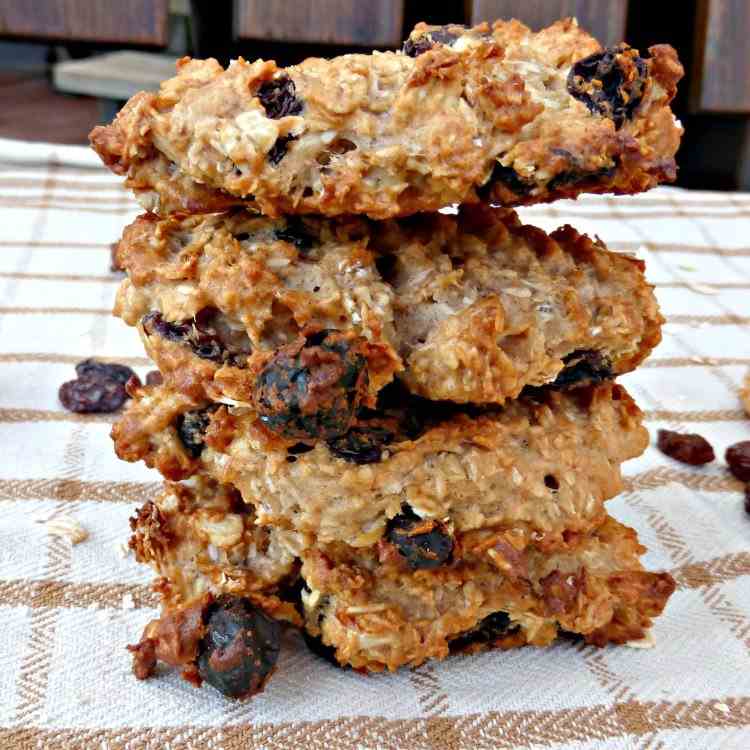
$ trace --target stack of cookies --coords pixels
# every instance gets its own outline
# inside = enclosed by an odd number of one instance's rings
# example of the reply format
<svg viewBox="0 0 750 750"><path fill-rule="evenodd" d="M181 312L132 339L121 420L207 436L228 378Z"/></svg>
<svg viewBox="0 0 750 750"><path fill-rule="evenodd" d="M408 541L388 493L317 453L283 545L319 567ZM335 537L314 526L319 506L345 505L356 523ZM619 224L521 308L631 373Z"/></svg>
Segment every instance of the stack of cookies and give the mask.
<svg viewBox="0 0 750 750"><path fill-rule="evenodd" d="M596 192L634 193L673 178L681 130L669 107L682 71L673 49L657 45L644 57L626 45L605 49L568 19L535 34L515 20L472 28L417 26L401 51L308 60L284 70L269 62L183 60L159 92L135 95L111 125L93 130L92 145L111 169L122 175L148 212L126 228L116 258L128 275L118 294L115 313L138 329L162 382L137 388L112 434L119 457L156 467L169 482L132 520L134 554L157 570L164 611L132 649L138 677L151 675L157 659L181 668L186 678L242 699L261 689L277 662L282 624L298 628L317 655L361 671L390 670L465 651L549 644L562 634L600 645L642 639L675 587L669 574L643 571L637 534L608 515L603 504L622 489L620 465L643 452L649 440L638 407L614 378L637 367L659 341L662 318L640 261L617 253L566 225L550 235L522 223L510 207Z"/></svg>

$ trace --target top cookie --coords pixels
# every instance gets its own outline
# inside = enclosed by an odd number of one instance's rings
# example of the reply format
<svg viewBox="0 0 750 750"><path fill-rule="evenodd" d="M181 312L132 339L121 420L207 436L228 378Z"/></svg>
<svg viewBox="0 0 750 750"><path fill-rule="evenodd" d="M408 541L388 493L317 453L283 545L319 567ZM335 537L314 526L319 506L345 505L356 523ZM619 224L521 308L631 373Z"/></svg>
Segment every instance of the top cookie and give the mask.
<svg viewBox="0 0 750 750"><path fill-rule="evenodd" d="M112 124L95 128L90 135L93 146L110 170L127 176L126 184L146 209L159 214L208 212L242 204L272 217L296 213L332 215L359 213L378 219L436 210L451 203L470 203L480 199L507 206L555 200L588 192L636 193L675 178L675 156L682 131L669 106L683 72L674 50L666 45L651 47L647 58L625 45L604 49L569 18L534 34L517 20L473 27L417 25L401 51L346 55L329 60L314 58L282 70L271 61L234 59L225 71L216 60L180 60L177 74L156 93L141 92L129 100Z"/></svg>

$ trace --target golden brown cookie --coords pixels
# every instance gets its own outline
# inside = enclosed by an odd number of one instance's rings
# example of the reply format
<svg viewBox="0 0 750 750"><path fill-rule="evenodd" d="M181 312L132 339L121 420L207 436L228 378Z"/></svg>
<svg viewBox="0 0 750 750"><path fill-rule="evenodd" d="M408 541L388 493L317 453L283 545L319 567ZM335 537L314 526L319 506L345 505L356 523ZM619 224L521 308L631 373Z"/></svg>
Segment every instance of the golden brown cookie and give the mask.
<svg viewBox="0 0 750 750"><path fill-rule="evenodd" d="M346 55L332 59L311 58L283 70L270 61L235 59L225 71L216 60L180 60L177 74L154 93L142 92L132 97L111 125L93 129L90 142L112 172L126 176L126 183L146 209L160 214L206 212L244 204L270 216L298 213L333 215L361 213L376 219L436 210L449 204L486 200L508 206L573 197L584 192L636 193L676 177L674 157L683 130L669 108L683 71L674 50L665 44L651 47L646 57L624 44L604 49L570 18L535 33L516 20L474 27L417 25L401 51Z"/></svg>
<svg viewBox="0 0 750 750"><path fill-rule="evenodd" d="M216 601L236 609L238 600L247 601L241 609L300 624L295 604L302 614L307 643L319 654L339 664L370 672L420 664L430 658L442 659L454 652L550 644L562 631L598 645L642 639L675 587L669 574L644 572L638 558L644 551L634 531L607 516L587 534L571 532L556 540L529 536L513 524L460 532L443 522L426 521L407 511L392 519L383 537L370 547L356 548L339 543L284 550L293 538L282 533L263 550L258 545L259 532L267 537L268 531L229 534L228 530L239 526L237 509L223 501L232 492L202 479L192 488L172 484L152 503L147 503L135 518L132 546L141 551L145 539L159 535L158 553L141 553L139 559L152 565L162 577L163 615L148 626L136 652L136 667L147 675L155 657L184 668L193 679L207 628L207 613ZM290 577L287 557L299 558ZM292 585L279 588L283 579Z"/></svg>
<svg viewBox="0 0 750 750"><path fill-rule="evenodd" d="M345 400L372 406L378 391L396 375L414 392L432 400L497 404L518 396L524 387L610 377L635 369L659 341L662 318L651 287L645 280L642 261L614 252L567 226L549 234L521 223L513 211L477 205L463 207L457 216L436 214L379 222L355 218L293 217L271 220L240 212L158 220L148 214L127 227L115 255L128 274L119 291L115 312L129 324L139 326L147 351L173 389L195 398L256 405L268 394L262 382L292 368L306 370L299 358L307 358L306 382L317 387L317 394L299 393L309 414L320 400L330 400L350 366L357 371ZM333 367L335 357L340 369L316 380L320 367ZM321 331L338 331L338 340L321 338Z"/></svg>
<svg viewBox="0 0 750 750"><path fill-rule="evenodd" d="M218 481L236 486L255 511L259 523L296 532L299 546L340 541L356 547L368 547L381 538L389 521L406 506L423 518L449 523L460 532L500 525L516 525L527 533L559 538L566 530L588 531L604 517L603 502L621 491L620 463L641 454L649 442L640 411L621 386L605 383L561 392L547 389L529 394L500 408L482 409L425 401L391 388L383 389L377 410L362 410L347 433L335 439L308 443L269 432L256 412L246 408L197 404L163 386L139 389L112 431L118 456L128 461L144 460L168 478L179 479L204 471Z"/></svg>

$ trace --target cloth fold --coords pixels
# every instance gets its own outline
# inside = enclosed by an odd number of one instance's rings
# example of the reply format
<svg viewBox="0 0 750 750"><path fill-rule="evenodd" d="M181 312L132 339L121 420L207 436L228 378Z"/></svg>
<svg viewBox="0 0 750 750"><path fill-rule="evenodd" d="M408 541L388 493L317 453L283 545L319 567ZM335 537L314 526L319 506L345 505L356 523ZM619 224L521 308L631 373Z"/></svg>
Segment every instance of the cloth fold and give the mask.
<svg viewBox="0 0 750 750"><path fill-rule="evenodd" d="M364 676L333 668L307 650L296 633L287 634L277 671L264 693L247 703L229 703L211 689L196 690L170 672L141 683L133 678L125 645L136 640L159 603L149 587L152 574L127 555L128 518L161 484L155 472L116 460L109 437L111 417L67 414L57 400L57 387L74 376L73 364L92 355L133 365L142 377L150 368L135 332L109 314L121 275L110 272L110 245L140 209L87 148L0 141L0 436L5 456L0 463L0 604L6 645L0 653L0 747L91 748L427 748L747 748L750 731L750 516L744 511L744 487L729 474L722 456L729 444L750 438L750 423L738 395L750 360L750 194L696 193L665 187L631 198L589 197L521 210L522 219L549 231L566 222L603 240L612 248L644 257L667 321L662 344L640 370L621 379L645 411L653 443L643 456L626 464L627 491L608 504L614 516L637 529L647 551L646 567L671 571L679 587L643 648L611 647L599 650L569 641L551 648L457 657L389 675ZM675 463L654 446L658 428L701 433L714 445L718 460L702 468Z"/></svg>

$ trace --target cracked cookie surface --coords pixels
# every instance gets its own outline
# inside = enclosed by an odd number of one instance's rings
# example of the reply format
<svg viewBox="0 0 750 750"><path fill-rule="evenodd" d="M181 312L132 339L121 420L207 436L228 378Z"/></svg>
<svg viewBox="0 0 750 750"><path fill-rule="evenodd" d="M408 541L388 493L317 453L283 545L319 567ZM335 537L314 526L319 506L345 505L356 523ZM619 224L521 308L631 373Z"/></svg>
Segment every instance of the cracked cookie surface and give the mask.
<svg viewBox="0 0 750 750"><path fill-rule="evenodd" d="M189 667L195 660L192 631L175 631L174 622L193 622L202 635L206 622L187 616L194 610L204 611L214 599L229 596L274 617L304 628L313 650L337 663L368 672L417 665L430 658L442 659L453 653L528 645L547 646L563 632L599 646L642 639L674 589L674 582L669 574L644 571L638 559L644 551L634 531L607 516L589 533L572 532L557 540L530 535L517 526L495 526L467 532L451 531L452 553L433 566L414 569L388 534L367 548L354 548L341 542L286 550L295 560L295 576L283 589L272 576L260 574L256 563L257 543L251 534L233 543L233 561L209 551L216 541L192 532L208 511L216 529L230 526L236 513L211 497L228 491L202 479L193 489L170 484L158 499L142 508L134 523L136 545L158 528L163 538L158 556L141 556L164 577L163 617L148 626L143 638L169 663ZM197 560L214 559L213 566L194 566L185 577L186 550ZM279 541L282 548L292 540L281 533ZM178 506L169 497L176 494L183 498ZM159 522L155 523L153 507L159 508ZM249 561L242 576L242 559Z"/></svg>
<svg viewBox="0 0 750 750"><path fill-rule="evenodd" d="M209 413L202 452L197 459L183 443L176 427L182 414L200 406L163 386L143 386L112 430L118 456L129 461L143 460L168 478L179 479L201 473L238 488L260 522L297 533L300 546L338 541L366 548L382 537L390 521L407 505L422 518L450 524L461 532L501 524L515 524L555 538L567 530L586 531L600 522L604 513L603 502L621 491L620 463L641 454L649 442L640 412L622 386L606 383L564 391L548 389L522 397L501 408L484 409L427 401L388 388L383 391L377 409L362 409L345 438L308 444L270 432L251 408L223 406Z"/></svg>
<svg viewBox="0 0 750 750"><path fill-rule="evenodd" d="M535 33L516 20L471 28L416 26L401 52L344 55L330 60L314 58L281 70L273 62L234 60L225 71L216 60L180 60L177 74L155 93L141 92L129 101L112 124L92 130L91 143L109 169L126 176L126 183L146 209L162 214L214 211L246 204L270 216L299 213L334 215L361 213L376 219L436 210L450 204L484 200L508 206L573 197L584 192L636 193L676 177L675 157L682 130L669 108L683 71L674 50L666 45L654 46L643 56L625 44L605 50L570 18Z"/></svg>
<svg viewBox="0 0 750 750"><path fill-rule="evenodd" d="M645 280L642 261L614 252L567 226L548 234L521 223L513 211L479 205L462 207L457 216L434 214L378 223L358 218L325 219L307 216L273 220L239 212L160 220L144 215L126 229L115 255L128 274L118 293L115 311L128 324L139 326L146 349L171 387L197 399L258 404L271 377L277 384L283 360L317 388L317 400L372 405L379 390L396 376L413 392L430 399L474 403L500 403L518 396L524 387L556 383L561 386L610 377L635 369L659 341L662 319L651 287ZM338 384L357 360L365 369L338 395L322 392L322 383ZM302 415L312 419L312 400L301 391L295 395ZM339 351L339 380L331 369L334 350ZM305 347L308 366L300 365L300 347Z"/></svg>

